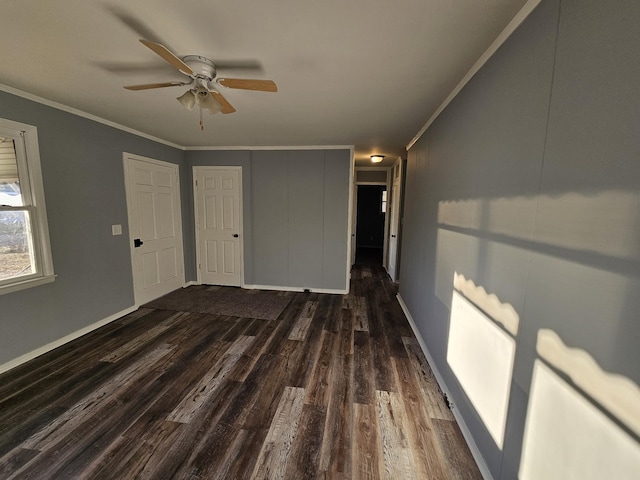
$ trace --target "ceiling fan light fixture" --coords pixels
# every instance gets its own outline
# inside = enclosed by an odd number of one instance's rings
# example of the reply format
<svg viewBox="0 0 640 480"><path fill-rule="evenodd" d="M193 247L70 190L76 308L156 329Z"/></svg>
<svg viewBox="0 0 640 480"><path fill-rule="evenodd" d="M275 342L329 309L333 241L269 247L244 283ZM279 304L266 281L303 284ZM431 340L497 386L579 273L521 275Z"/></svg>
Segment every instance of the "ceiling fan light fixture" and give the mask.
<svg viewBox="0 0 640 480"><path fill-rule="evenodd" d="M210 114L213 115L217 113L221 112L222 107L218 102L213 99L211 100L213 101L207 102L208 106L204 107L204 104L203 107L208 109Z"/></svg>
<svg viewBox="0 0 640 480"><path fill-rule="evenodd" d="M189 90L179 97L177 99L184 107L191 111L196 103L196 96L193 92L192 90Z"/></svg>
<svg viewBox="0 0 640 480"><path fill-rule="evenodd" d="M221 111L222 106L214 97L209 90L205 89L197 89L196 102L201 108L205 108L209 110L210 114L215 114Z"/></svg>
<svg viewBox="0 0 640 480"><path fill-rule="evenodd" d="M384 160L384 156L382 155L371 155L370 158L372 163L380 163Z"/></svg>
<svg viewBox="0 0 640 480"><path fill-rule="evenodd" d="M187 55L181 59L164 46L158 43L143 39L139 39L142 44L190 79L185 82L175 81L127 86L123 88L130 90L144 90L176 86L191 85L191 89L176 99L188 110L192 110L195 105L200 106L200 114L204 107L212 113L230 114L237 111L214 87L215 83L228 88L269 92L278 92L277 86L273 80L228 78L216 79L216 64L208 58L196 55Z"/></svg>

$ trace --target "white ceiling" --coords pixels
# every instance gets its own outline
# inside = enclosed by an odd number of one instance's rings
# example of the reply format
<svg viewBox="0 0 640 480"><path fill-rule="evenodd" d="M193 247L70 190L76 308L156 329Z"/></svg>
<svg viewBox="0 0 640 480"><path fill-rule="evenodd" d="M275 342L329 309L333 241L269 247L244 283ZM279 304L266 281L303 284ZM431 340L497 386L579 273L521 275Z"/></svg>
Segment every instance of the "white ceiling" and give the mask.
<svg viewBox="0 0 640 480"><path fill-rule="evenodd" d="M57 102L184 147L354 145L357 162L377 152L394 161L486 49L521 8L526 0L137 0L3 0L0 21L0 83ZM133 92L121 88L125 85L186 79L137 40L143 38L161 43L179 56L198 54L219 62L243 61L261 65L260 70L219 69L218 77L265 78L276 81L279 93L219 89L238 112L226 115L205 116L205 131L199 131L197 110L189 112L174 99L187 90L187 86Z"/></svg>

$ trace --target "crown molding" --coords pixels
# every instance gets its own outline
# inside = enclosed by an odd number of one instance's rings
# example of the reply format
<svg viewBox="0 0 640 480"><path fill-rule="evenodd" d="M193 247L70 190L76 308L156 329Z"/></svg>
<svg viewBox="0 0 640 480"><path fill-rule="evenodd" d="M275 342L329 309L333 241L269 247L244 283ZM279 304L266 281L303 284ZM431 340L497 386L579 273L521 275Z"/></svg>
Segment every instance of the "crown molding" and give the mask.
<svg viewBox="0 0 640 480"><path fill-rule="evenodd" d="M146 139L175 148L181 150L185 150L185 147L165 140L125 126L117 123L60 103L35 95L15 88L4 84L0 84L0 90L7 93L47 106L84 118L91 120Z"/></svg>
<svg viewBox="0 0 640 480"><path fill-rule="evenodd" d="M496 52L500 47L515 31L539 4L542 0L528 0L509 23L480 57L449 95L433 114L422 128L406 146L406 150L409 150L422 136L437 118L473 77Z"/></svg>
<svg viewBox="0 0 640 480"><path fill-rule="evenodd" d="M348 150L353 151L355 145L304 145L294 146L288 145L290 146L203 146L183 147L183 150L188 151L226 151L234 150L237 151L242 150L246 151L265 150Z"/></svg>

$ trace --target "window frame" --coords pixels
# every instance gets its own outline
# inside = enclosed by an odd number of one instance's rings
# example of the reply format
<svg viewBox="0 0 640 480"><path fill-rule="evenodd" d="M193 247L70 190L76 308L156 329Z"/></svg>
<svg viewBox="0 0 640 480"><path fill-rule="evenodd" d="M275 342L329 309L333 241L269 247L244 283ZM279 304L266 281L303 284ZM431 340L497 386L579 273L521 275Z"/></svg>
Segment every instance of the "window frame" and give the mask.
<svg viewBox="0 0 640 480"><path fill-rule="evenodd" d="M0 211L27 211L29 216L35 269L34 273L15 278L0 280L0 295L6 294L55 281L43 183L38 142L37 127L5 119L0 118L0 136L12 138L14 142L20 187L23 202L23 206L1 206Z"/></svg>

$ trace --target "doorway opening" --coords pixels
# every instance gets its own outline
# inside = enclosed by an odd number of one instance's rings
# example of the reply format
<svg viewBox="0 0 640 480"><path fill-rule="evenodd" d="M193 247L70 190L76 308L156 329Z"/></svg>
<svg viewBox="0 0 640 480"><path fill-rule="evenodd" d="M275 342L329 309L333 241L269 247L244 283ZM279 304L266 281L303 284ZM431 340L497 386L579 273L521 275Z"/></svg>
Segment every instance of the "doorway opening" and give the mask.
<svg viewBox="0 0 640 480"><path fill-rule="evenodd" d="M387 187L384 185L358 185L357 190L356 248L356 253L355 264L360 265L370 265L383 266L383 260L386 212L387 208Z"/></svg>

